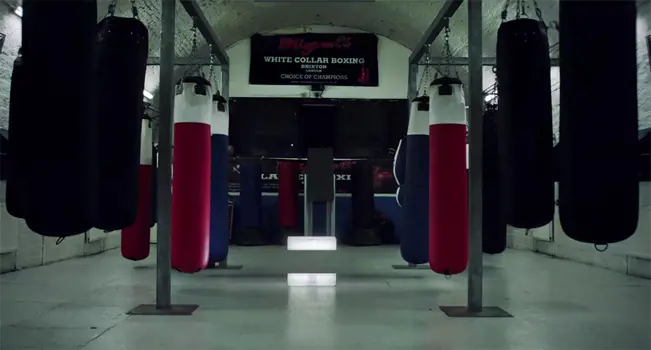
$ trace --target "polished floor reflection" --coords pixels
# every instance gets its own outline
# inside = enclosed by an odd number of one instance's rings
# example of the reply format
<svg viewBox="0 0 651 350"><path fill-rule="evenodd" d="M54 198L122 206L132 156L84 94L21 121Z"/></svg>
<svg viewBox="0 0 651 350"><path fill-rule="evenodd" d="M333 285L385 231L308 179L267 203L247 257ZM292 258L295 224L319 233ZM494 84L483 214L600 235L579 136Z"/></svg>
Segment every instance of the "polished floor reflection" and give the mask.
<svg viewBox="0 0 651 350"><path fill-rule="evenodd" d="M642 350L651 348L651 282L580 264L546 257L529 252L509 251L502 256L486 257L485 282L485 304L501 306L515 316L509 319L449 319L437 309L439 305L459 305L466 302L465 275L447 279L425 270L394 270L390 266L401 262L397 247L344 248L327 252L291 252L282 247L233 248L231 262L245 265L243 270L213 270L194 275L173 274L173 297L176 303L199 303L201 308L191 317L126 316L125 312L136 304L152 302L155 294L154 258L138 263L123 260L118 250L85 259L77 259L0 276L1 321L0 350L165 350L169 349L244 350L276 349L281 350L478 350L487 349L540 350L619 349ZM337 287L287 287L287 272L337 273Z"/></svg>

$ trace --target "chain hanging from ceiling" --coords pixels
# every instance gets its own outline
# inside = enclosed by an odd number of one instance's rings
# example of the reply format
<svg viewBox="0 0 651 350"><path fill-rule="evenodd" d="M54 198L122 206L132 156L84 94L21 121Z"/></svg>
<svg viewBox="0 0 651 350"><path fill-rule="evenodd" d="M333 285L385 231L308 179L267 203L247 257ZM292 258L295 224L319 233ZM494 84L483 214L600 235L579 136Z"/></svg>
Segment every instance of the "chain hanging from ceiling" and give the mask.
<svg viewBox="0 0 651 350"><path fill-rule="evenodd" d="M431 64L430 45L427 45L427 50L425 54L424 61L424 65L425 67L422 72L418 86L417 91L418 96L428 96L428 89L430 84L433 79L431 71Z"/></svg>
<svg viewBox="0 0 651 350"><path fill-rule="evenodd" d="M548 32L549 28L559 31L560 29L559 25L557 21L552 21L547 24L544 19L540 8L537 0L531 0L535 14L542 27L543 31ZM530 18L527 12L528 9L530 9L529 0L515 0L515 19ZM503 9L501 13L501 18L502 22L507 21L508 15L509 7L511 7L511 0L506 0Z"/></svg>
<svg viewBox="0 0 651 350"><path fill-rule="evenodd" d="M450 27L450 17L444 19L444 40L442 54L442 62L439 62L439 68L437 68L437 72L435 77L436 79L440 73L445 77L453 77L459 78L459 73L456 67L453 63L453 58L450 43L451 30Z"/></svg>

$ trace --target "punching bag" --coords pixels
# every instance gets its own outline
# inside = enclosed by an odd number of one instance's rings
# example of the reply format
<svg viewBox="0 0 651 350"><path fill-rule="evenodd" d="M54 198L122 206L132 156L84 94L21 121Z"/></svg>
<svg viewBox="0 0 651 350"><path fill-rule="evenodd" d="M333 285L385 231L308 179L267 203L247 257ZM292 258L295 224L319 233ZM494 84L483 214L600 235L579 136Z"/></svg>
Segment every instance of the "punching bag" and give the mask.
<svg viewBox="0 0 651 350"><path fill-rule="evenodd" d="M235 237L236 244L240 245L249 246L262 245L266 243L262 234L262 170L260 162L244 162L240 164L240 190L239 213L239 229Z"/></svg>
<svg viewBox="0 0 651 350"><path fill-rule="evenodd" d="M561 162L562 170L559 183L559 212L561 225L565 233L576 241L595 244L608 244L623 241L632 235L637 229L639 210L638 157L638 123L636 45L636 1L625 1L602 0L598 1L561 1L559 11L560 26L564 27L560 35L560 78L563 84L560 94L560 114ZM611 67L613 71L606 74L595 74L594 67Z"/></svg>
<svg viewBox="0 0 651 350"><path fill-rule="evenodd" d="M504 200L504 214L509 225L519 228L529 229L544 226L552 220L554 213L553 159L552 155L553 143L550 63L548 39L539 21L527 18L503 22L498 31L497 47L498 117L497 121L500 159L500 170Z"/></svg>
<svg viewBox="0 0 651 350"><path fill-rule="evenodd" d="M210 224L210 252L209 263L212 265L227 259L229 245L228 194L228 177L229 173L228 154L229 115L227 108L227 101L220 95L213 96L211 131L211 161Z"/></svg>
<svg viewBox="0 0 651 350"><path fill-rule="evenodd" d="M483 187L482 202L483 214L482 218L483 246L483 252L489 254L497 254L501 253L506 249L507 243L507 226L501 208L501 196L499 176L497 128L496 123L496 118L497 110L490 107L484 112L483 129L483 143L482 147L483 157Z"/></svg>
<svg viewBox="0 0 651 350"><path fill-rule="evenodd" d="M433 81L429 89L430 94L429 119L429 259L430 267L434 272L447 275L459 274L466 269L468 258L468 205L466 141L466 112L463 88L461 81L455 78L443 77Z"/></svg>
<svg viewBox="0 0 651 350"><path fill-rule="evenodd" d="M351 239L353 245L359 246L380 245L383 241L374 219L375 215L373 178L373 167L369 162L360 160L353 165L351 177L352 182L351 201L352 209L353 227Z"/></svg>
<svg viewBox="0 0 651 350"><path fill-rule="evenodd" d="M30 117L28 113L30 104L29 86L26 82L23 66L22 47L15 61L11 78L9 116L9 134L7 154L6 207L9 214L15 217L25 219L28 209L29 172L29 156L26 152L30 150Z"/></svg>
<svg viewBox="0 0 651 350"><path fill-rule="evenodd" d="M151 120L147 117L142 119L140 150L140 159L138 189L138 208L135 222L131 225L123 229L121 233L121 251L124 258L135 261L146 259L149 255L150 241L150 232L153 213L152 210L152 177L155 170L152 165L153 161Z"/></svg>
<svg viewBox="0 0 651 350"><path fill-rule="evenodd" d="M139 180L141 128L142 105L148 50L148 30L138 19L108 16L97 24L94 76L96 101L98 166L97 181L95 185L98 192L95 227L106 231L119 230L135 223L140 204L138 197L139 191Z"/></svg>
<svg viewBox="0 0 651 350"><path fill-rule="evenodd" d="M428 262L428 209L429 205L428 200L429 168L428 170L429 154L429 103L427 95L415 98L411 103L405 149L405 177L404 184L400 186L400 192L404 197L401 210L403 217L402 221L403 225L400 242L401 257L410 264L423 264Z"/></svg>
<svg viewBox="0 0 651 350"><path fill-rule="evenodd" d="M211 183L211 141L212 91L210 83L203 77L192 76L183 78L175 97L174 112L174 131L172 197L172 267L181 272L188 273L197 272L207 267L209 256Z"/></svg>
<svg viewBox="0 0 651 350"><path fill-rule="evenodd" d="M282 237L290 236L298 231L298 215L299 185L298 179L299 171L299 163L287 161L277 163L278 183L278 224L281 231L283 231Z"/></svg>
<svg viewBox="0 0 651 350"><path fill-rule="evenodd" d="M23 67L26 73L26 82L38 85L38 99L31 104L27 114L30 127L28 134L29 150L16 150L16 157L27 159L29 173L18 172L25 175L29 188L26 194L29 208L25 213L26 225L33 231L44 236L63 237L81 234L92 228L94 223L95 183L97 154L95 145L97 125L94 104L92 64L94 56L95 28L97 21L97 1L91 0L69 1L52 0L48 1L23 0L22 31ZM24 137L18 132L15 136L19 138Z"/></svg>

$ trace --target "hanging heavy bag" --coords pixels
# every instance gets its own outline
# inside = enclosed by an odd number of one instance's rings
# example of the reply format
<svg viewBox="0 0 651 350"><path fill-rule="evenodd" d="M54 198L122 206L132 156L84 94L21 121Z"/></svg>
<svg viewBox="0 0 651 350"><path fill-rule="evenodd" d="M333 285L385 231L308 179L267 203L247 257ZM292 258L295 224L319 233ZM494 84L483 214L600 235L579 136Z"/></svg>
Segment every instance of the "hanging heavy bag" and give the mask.
<svg viewBox="0 0 651 350"><path fill-rule="evenodd" d="M229 172L228 161L229 113L228 115L227 102L223 96L216 94L212 99L211 140L211 168L210 175L211 179L210 190L210 249L209 264L213 265L227 259L229 246L228 193L228 176Z"/></svg>
<svg viewBox="0 0 651 350"><path fill-rule="evenodd" d="M9 116L9 135L6 158L6 169L7 173L6 186L6 207L9 214L15 217L24 219L28 210L28 202L27 204L29 185L29 165L30 153L33 149L29 143L30 139L31 125L29 112L29 87L25 78L25 72L23 66L23 56L21 47L15 60L11 79Z"/></svg>
<svg viewBox="0 0 651 350"><path fill-rule="evenodd" d="M133 224L136 220L138 204L138 177L141 125L140 121L148 51L148 30L138 19L107 16L97 24L95 74L95 85L98 125L97 141L98 145L98 173L96 187L98 191L95 227L104 230L117 230Z"/></svg>
<svg viewBox="0 0 651 350"><path fill-rule="evenodd" d="M490 108L484 112L483 129L483 143L482 147L483 157L483 192L482 199L483 217L482 221L483 243L483 252L489 254L497 254L501 253L506 249L507 243L507 226L502 213L501 204L501 196L498 163L498 143L496 125L496 118L497 110Z"/></svg>
<svg viewBox="0 0 651 350"><path fill-rule="evenodd" d="M29 136L29 151L17 150L17 156L27 156L30 174L26 174L29 187L27 201L30 207L25 213L27 226L33 231L44 236L64 237L83 233L92 227L96 193L94 189L97 153L94 145L97 127L94 109L92 82L92 67L95 26L97 22L97 1L90 0L70 1L57 1L24 0L23 5L22 32L23 62L27 81L38 86L39 94L37 103L30 104L29 122L32 127Z"/></svg>
<svg viewBox="0 0 651 350"><path fill-rule="evenodd" d="M448 275L459 274L465 270L468 260L468 188L467 179L466 114L465 101L462 83L458 78L443 77L434 80L429 89L430 95L429 122L429 262L431 270L437 273Z"/></svg>
<svg viewBox="0 0 651 350"><path fill-rule="evenodd" d="M544 226L552 220L554 212L553 160L552 155L553 139L550 65L548 38L540 23L533 19L518 19L502 23L498 31L497 48L497 73L499 106L497 126L498 131L500 162L500 173L504 198L504 213L508 224L515 227L529 229Z"/></svg>
<svg viewBox="0 0 651 350"><path fill-rule="evenodd" d="M598 1L561 1L559 11L560 31L560 78L563 84L560 94L560 116L561 158L562 170L559 183L559 212L561 225L565 233L576 241L595 244L609 244L625 240L635 233L638 222L639 200L638 167L638 124L636 48L636 1L623 1L602 0ZM615 70L607 74L595 74L594 66Z"/></svg>
<svg viewBox="0 0 651 350"><path fill-rule="evenodd" d="M149 254L150 242L150 233L152 217L152 204L151 198L153 189L151 185L153 168L152 165L153 161L152 143L152 137L151 120L147 117L142 118L142 132L140 152L138 207L138 211L136 221L131 225L123 229L121 233L121 248L122 256L129 260L138 261L147 258Z"/></svg>
<svg viewBox="0 0 651 350"><path fill-rule="evenodd" d="M401 256L408 264L423 264L428 262L429 253L428 246L429 237L428 224L429 194L427 190L429 183L429 170L428 166L429 158L429 102L427 96L416 97L411 103L410 114L406 139L405 151L405 176L404 185L400 186L400 191L397 195L399 200L402 204L402 229L400 243ZM401 201L400 195L404 197Z"/></svg>
<svg viewBox="0 0 651 350"><path fill-rule="evenodd" d="M211 146L212 86L205 78L197 76L183 77L177 88L174 104L174 130L172 200L172 267L180 272L194 273L206 268L209 261L211 182Z"/></svg>

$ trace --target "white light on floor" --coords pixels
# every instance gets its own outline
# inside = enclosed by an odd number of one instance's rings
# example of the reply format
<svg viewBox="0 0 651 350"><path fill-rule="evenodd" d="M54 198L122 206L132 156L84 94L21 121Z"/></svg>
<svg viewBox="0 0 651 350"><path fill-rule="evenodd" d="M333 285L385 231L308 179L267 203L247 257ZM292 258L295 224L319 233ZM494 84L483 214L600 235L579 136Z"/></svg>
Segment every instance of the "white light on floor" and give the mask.
<svg viewBox="0 0 651 350"><path fill-rule="evenodd" d="M311 287L315 286L322 287L332 287L336 286L336 273L287 273L287 285L291 287Z"/></svg>
<svg viewBox="0 0 651 350"><path fill-rule="evenodd" d="M151 100L154 97L152 93L146 90L143 90L143 96L146 98Z"/></svg>
<svg viewBox="0 0 651 350"><path fill-rule="evenodd" d="M20 5L15 8L14 12L17 16L22 17L23 15L23 10L22 5L21 7Z"/></svg>
<svg viewBox="0 0 651 350"><path fill-rule="evenodd" d="M336 237L332 236L289 236L287 242L287 250L294 251L335 251L337 248L337 241Z"/></svg>

